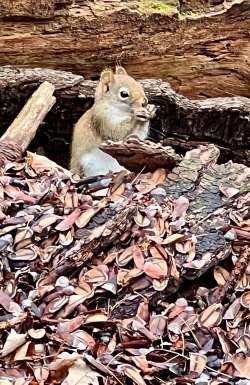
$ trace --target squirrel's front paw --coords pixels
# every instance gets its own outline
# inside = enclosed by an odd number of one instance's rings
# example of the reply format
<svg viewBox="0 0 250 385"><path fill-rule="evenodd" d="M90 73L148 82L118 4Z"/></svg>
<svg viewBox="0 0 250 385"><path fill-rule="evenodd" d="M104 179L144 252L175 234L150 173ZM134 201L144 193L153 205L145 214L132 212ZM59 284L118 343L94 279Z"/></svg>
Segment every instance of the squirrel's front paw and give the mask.
<svg viewBox="0 0 250 385"><path fill-rule="evenodd" d="M155 115L157 108L154 104L148 104L147 109L150 114L150 118L152 119Z"/></svg>

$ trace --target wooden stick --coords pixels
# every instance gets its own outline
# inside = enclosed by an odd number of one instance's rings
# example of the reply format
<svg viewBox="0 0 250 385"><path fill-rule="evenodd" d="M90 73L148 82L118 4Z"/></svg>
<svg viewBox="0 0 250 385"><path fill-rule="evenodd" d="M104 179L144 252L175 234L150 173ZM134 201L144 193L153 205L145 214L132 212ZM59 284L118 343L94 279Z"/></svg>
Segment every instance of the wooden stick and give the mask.
<svg viewBox="0 0 250 385"><path fill-rule="evenodd" d="M8 142L14 142L19 145L22 151L25 151L32 140L35 136L37 130L46 115L50 110L55 103L56 99L53 95L55 88L51 83L46 81L39 86L39 87L33 94L24 106L16 118L1 138L1 141ZM1 147L3 145L0 141Z"/></svg>

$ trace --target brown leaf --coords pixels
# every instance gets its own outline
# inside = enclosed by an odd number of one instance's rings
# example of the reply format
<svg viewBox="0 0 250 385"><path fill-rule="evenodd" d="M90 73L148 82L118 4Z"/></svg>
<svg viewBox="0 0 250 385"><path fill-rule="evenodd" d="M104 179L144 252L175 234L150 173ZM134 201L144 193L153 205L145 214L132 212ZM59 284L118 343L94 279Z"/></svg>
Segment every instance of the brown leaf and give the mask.
<svg viewBox="0 0 250 385"><path fill-rule="evenodd" d="M144 301L140 303L137 310L137 314L136 315L140 318L146 322L149 320L149 307L148 303Z"/></svg>
<svg viewBox="0 0 250 385"><path fill-rule="evenodd" d="M81 210L78 208L76 208L76 209L59 223L55 228L59 231L65 231L69 230L72 226L77 220L80 216L81 214Z"/></svg>
<svg viewBox="0 0 250 385"><path fill-rule="evenodd" d="M125 285L131 280L139 276L143 273L140 269L134 268L130 270L121 269L118 271L117 278L117 283L120 285Z"/></svg>
<svg viewBox="0 0 250 385"><path fill-rule="evenodd" d="M241 296L240 301L242 306L248 309L249 311L250 309L250 291L245 291Z"/></svg>
<svg viewBox="0 0 250 385"><path fill-rule="evenodd" d="M80 286L75 288L75 293L80 295L86 299L93 297L94 291L89 284L86 283L84 279L80 279L78 285Z"/></svg>
<svg viewBox="0 0 250 385"><path fill-rule="evenodd" d="M86 332L82 330L78 330L70 335L70 343L73 347L81 350L85 350L88 348L92 350L95 346L96 344L95 340L91 335Z"/></svg>
<svg viewBox="0 0 250 385"><path fill-rule="evenodd" d="M105 265L98 265L98 266L94 268L87 271L84 275L84 280L89 284L93 284L96 286L100 286L105 283L108 279L108 274L109 270L107 266Z"/></svg>
<svg viewBox="0 0 250 385"><path fill-rule="evenodd" d="M188 305L188 303L185 298L178 298L176 302L168 317L170 319L172 319L176 317L183 312Z"/></svg>
<svg viewBox="0 0 250 385"><path fill-rule="evenodd" d="M155 185L162 184L166 179L166 170L162 168L160 168L153 172L151 179L155 184Z"/></svg>
<svg viewBox="0 0 250 385"><path fill-rule="evenodd" d="M241 349L246 353L248 353L250 350L250 336L249 334L245 334L241 336L240 337L237 342Z"/></svg>
<svg viewBox="0 0 250 385"><path fill-rule="evenodd" d="M145 263L143 269L146 274L152 278L159 279L167 277L168 271L168 267L166 261L162 259L153 258L149 258Z"/></svg>
<svg viewBox="0 0 250 385"><path fill-rule="evenodd" d="M67 231L66 233L60 232L59 237L59 241L61 245L65 246L69 246L73 241L74 240L73 235L73 231Z"/></svg>
<svg viewBox="0 0 250 385"><path fill-rule="evenodd" d="M221 345L222 349L225 354L229 354L233 353L236 349L236 345L232 343L232 341L227 337L226 333L224 333L222 329L218 328L216 328L216 331Z"/></svg>
<svg viewBox="0 0 250 385"><path fill-rule="evenodd" d="M233 302L228 308L223 316L223 319L228 320L235 319L239 311L241 306L239 297L238 299L237 297Z"/></svg>
<svg viewBox="0 0 250 385"><path fill-rule="evenodd" d="M249 371L250 365L250 357L246 357L239 354L236 354L236 355L232 357L232 362L238 373L238 376L242 378L246 378L246 379L250 380L250 369Z"/></svg>
<svg viewBox="0 0 250 385"><path fill-rule="evenodd" d="M204 354L194 353L190 352L189 355L190 359L189 364L189 372L196 375L195 378L199 377L202 373L205 367L207 362L207 358Z"/></svg>
<svg viewBox="0 0 250 385"><path fill-rule="evenodd" d="M84 295L83 296L78 294L74 294L69 296L68 301L65 306L63 310L62 308L57 315L58 317L59 318L67 318L79 305L83 303L86 299Z"/></svg>
<svg viewBox="0 0 250 385"><path fill-rule="evenodd" d="M0 304L7 312L15 314L21 314L22 312L22 310L20 306L10 298L8 294L7 294L2 291L0 291Z"/></svg>
<svg viewBox="0 0 250 385"><path fill-rule="evenodd" d="M15 200L15 201L20 200L31 204L35 204L37 201L37 199L24 193L19 189L16 187L10 185L6 185L4 190L7 195Z"/></svg>
<svg viewBox="0 0 250 385"><path fill-rule="evenodd" d="M200 315L198 319L199 323L200 326L209 328L214 326L218 326L221 323L222 319L222 312L223 306L220 304L213 304L204 310Z"/></svg>
<svg viewBox="0 0 250 385"><path fill-rule="evenodd" d="M37 340L41 339L45 336L46 332L46 330L44 329L29 329L28 331L28 335L33 339Z"/></svg>
<svg viewBox="0 0 250 385"><path fill-rule="evenodd" d="M145 262L143 253L140 248L136 245L134 246L133 247L133 257L136 268L141 270L142 268L143 270L144 262Z"/></svg>
<svg viewBox="0 0 250 385"><path fill-rule="evenodd" d="M139 210L137 210L137 213L134 218L135 223L140 227L146 227L150 225L150 221L148 217L144 215L143 216Z"/></svg>
<svg viewBox="0 0 250 385"><path fill-rule="evenodd" d="M36 247L32 246L34 247L20 249L15 251L14 253L9 255L9 257L11 260L18 261L32 261L36 259L37 257L37 252L33 249Z"/></svg>
<svg viewBox="0 0 250 385"><path fill-rule="evenodd" d="M81 228L85 227L96 214L97 213L106 206L106 204L103 200L101 203L100 201L97 207L89 208L83 212L81 214L78 218L75 223L76 223L77 227Z"/></svg>
<svg viewBox="0 0 250 385"><path fill-rule="evenodd" d="M27 354L29 347L31 343L31 341L27 341L25 344L16 349L15 355L14 357L14 361L19 361L27 359Z"/></svg>
<svg viewBox="0 0 250 385"><path fill-rule="evenodd" d="M16 233L16 235L14 239L14 243L16 244L21 242L22 241L26 239L30 239L32 237L33 233L32 229L28 227L24 227L26 228L19 228Z"/></svg>
<svg viewBox="0 0 250 385"><path fill-rule="evenodd" d="M169 236L163 240L162 245L166 245L177 242L178 241L184 238L186 236L183 234L173 234Z"/></svg>
<svg viewBox="0 0 250 385"><path fill-rule="evenodd" d="M165 290L168 285L169 281L169 278L164 278L166 279L153 279L152 281L154 290L158 291L162 291Z"/></svg>
<svg viewBox="0 0 250 385"><path fill-rule="evenodd" d="M85 325L95 323L103 323L107 322L108 318L105 314L101 312L98 312L94 314L89 314L86 318L84 323Z"/></svg>
<svg viewBox="0 0 250 385"><path fill-rule="evenodd" d="M216 266L214 269L214 277L216 281L219 286L224 286L225 283L230 279L230 275L228 271L225 269L219 266Z"/></svg>
<svg viewBox="0 0 250 385"><path fill-rule="evenodd" d="M130 246L121 253L116 256L116 263L120 266L122 267L127 265L133 258L133 254L134 246Z"/></svg>
<svg viewBox="0 0 250 385"><path fill-rule="evenodd" d="M185 217L187 211L189 207L189 201L186 197L182 196L181 196L177 199L176 200L174 205L174 209L172 215L173 220L177 220L176 219L181 217Z"/></svg>
<svg viewBox="0 0 250 385"><path fill-rule="evenodd" d="M37 233L41 233L42 231L50 226L56 222L60 217L56 216L58 215L50 214L43 214L37 221L36 220L32 226L32 230Z"/></svg>
<svg viewBox="0 0 250 385"><path fill-rule="evenodd" d="M154 371L154 369L149 368L149 363L146 358L145 356L133 356L135 357L131 357L133 362L134 362L137 367L145 374L148 374Z"/></svg>
<svg viewBox="0 0 250 385"><path fill-rule="evenodd" d="M117 369L118 372L123 374L130 378L132 381L138 385L146 385L145 381L144 380L140 374L140 371L131 365L127 364L121 364L123 365L119 365Z"/></svg>
<svg viewBox="0 0 250 385"><path fill-rule="evenodd" d="M33 369L34 375L36 379L39 384L40 385L44 385L45 381L47 380L49 375L49 370L45 367L39 366Z"/></svg>
<svg viewBox="0 0 250 385"><path fill-rule="evenodd" d="M50 302L49 303L46 307L44 311L44 314L47 315L52 315L52 314L57 312L68 303L69 300L68 296L63 296L54 299Z"/></svg>
<svg viewBox="0 0 250 385"><path fill-rule="evenodd" d="M57 326L57 333L61 338L66 340L67 341L70 334L76 330L79 329L82 324L85 317L82 315L81 315L69 320L61 321Z"/></svg>
<svg viewBox="0 0 250 385"><path fill-rule="evenodd" d="M69 368L69 371L68 375L64 381L63 380L62 385L99 385L99 377L102 377L99 373L91 369L85 362L80 359L79 359Z"/></svg>
<svg viewBox="0 0 250 385"><path fill-rule="evenodd" d="M155 188L156 185L155 182L148 180L147 183L143 182L145 183L138 184L137 183L136 188L140 193L140 194L144 195L148 193Z"/></svg>
<svg viewBox="0 0 250 385"><path fill-rule="evenodd" d="M158 337L163 337L167 322L167 318L165 316L159 315L155 315L150 318L149 327L151 333Z"/></svg>
<svg viewBox="0 0 250 385"><path fill-rule="evenodd" d="M11 329L6 341L0 354L1 354L1 357L4 357L13 352L19 347L25 343L27 334L19 334L13 329Z"/></svg>
<svg viewBox="0 0 250 385"><path fill-rule="evenodd" d="M60 166L46 157L41 155L39 155L36 153L32 153L28 151L27 152L27 156L26 160L28 165L38 172L45 171L45 170L49 171L52 169L59 170L65 174L66 175L70 177L72 176L72 173L69 171Z"/></svg>

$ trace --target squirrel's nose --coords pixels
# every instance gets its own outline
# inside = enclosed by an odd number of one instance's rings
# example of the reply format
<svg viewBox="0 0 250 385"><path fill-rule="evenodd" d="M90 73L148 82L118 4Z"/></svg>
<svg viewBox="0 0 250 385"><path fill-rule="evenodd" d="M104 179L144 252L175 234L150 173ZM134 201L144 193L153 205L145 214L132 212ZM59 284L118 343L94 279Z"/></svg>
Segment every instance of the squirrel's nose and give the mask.
<svg viewBox="0 0 250 385"><path fill-rule="evenodd" d="M148 99L145 97L142 104L142 107L146 107L148 103Z"/></svg>

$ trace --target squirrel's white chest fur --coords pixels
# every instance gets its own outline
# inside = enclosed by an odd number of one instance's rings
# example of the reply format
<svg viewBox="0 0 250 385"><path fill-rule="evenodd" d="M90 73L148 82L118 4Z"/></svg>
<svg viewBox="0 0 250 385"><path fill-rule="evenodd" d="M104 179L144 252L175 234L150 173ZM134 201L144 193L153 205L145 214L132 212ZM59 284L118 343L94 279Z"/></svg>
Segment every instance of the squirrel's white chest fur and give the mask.
<svg viewBox="0 0 250 385"><path fill-rule="evenodd" d="M128 121L130 118L129 112L121 110L121 108L117 108L116 106L109 105L107 109L107 114L110 124L114 126L118 126L123 123L121 122ZM131 120L132 122L132 119Z"/></svg>
<svg viewBox="0 0 250 385"><path fill-rule="evenodd" d="M119 172L126 169L120 165L116 159L101 150L97 146L87 152L85 152L81 155L80 162L81 166L84 171L84 176L102 175L106 175L110 171L115 172ZM109 125L109 127L113 126L114 129L121 126L124 122L128 128L127 133L124 137L118 139L124 140L129 134L134 134L138 136L138 138L142 140L146 138L148 130L149 124L148 122L139 122L135 124L131 115L127 111L112 105L110 105L106 110L107 123L105 121L102 123Z"/></svg>
<svg viewBox="0 0 250 385"><path fill-rule="evenodd" d="M83 168L85 177L86 176L101 175L106 175L109 171L118 172L126 169L120 165L117 161L117 160L112 157L98 148L96 148L84 154L82 154L80 161L82 169Z"/></svg>

